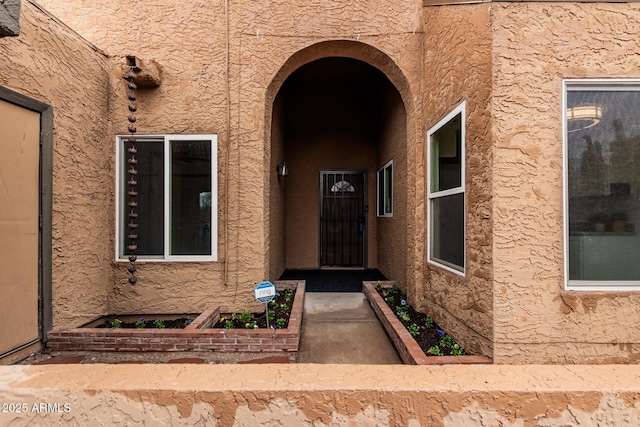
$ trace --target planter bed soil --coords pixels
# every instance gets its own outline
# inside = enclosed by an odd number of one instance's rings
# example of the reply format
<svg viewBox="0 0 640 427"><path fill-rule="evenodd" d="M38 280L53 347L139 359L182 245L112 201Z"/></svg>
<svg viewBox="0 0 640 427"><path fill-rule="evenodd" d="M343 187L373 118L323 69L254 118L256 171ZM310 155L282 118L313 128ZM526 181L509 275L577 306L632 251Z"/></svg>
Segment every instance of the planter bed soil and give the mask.
<svg viewBox="0 0 640 427"><path fill-rule="evenodd" d="M305 281L279 281L274 283L279 292L289 289L295 289L295 296L293 300L287 328L281 329L222 329L214 327L220 317L220 310L217 306L207 309L183 328L121 328L109 328L85 327L69 329L53 330L47 334L47 347L53 351L147 351L151 352L204 351L233 352L283 352L294 353L298 351L305 290ZM183 325L188 317L181 316ZM141 316L132 316L133 322Z"/></svg>
<svg viewBox="0 0 640 427"><path fill-rule="evenodd" d="M463 364L490 364L491 360L483 356L473 355L467 355L457 356L453 355L435 356L427 354L416 340L409 332L407 328L391 309L376 289L377 282L363 282L363 290L374 311L381 322L402 360L405 364L424 365ZM439 342L440 337L435 330L424 335L423 338L423 345L431 347ZM390 289L395 284L392 282L382 282L380 286L384 289ZM426 315L422 314L423 323Z"/></svg>

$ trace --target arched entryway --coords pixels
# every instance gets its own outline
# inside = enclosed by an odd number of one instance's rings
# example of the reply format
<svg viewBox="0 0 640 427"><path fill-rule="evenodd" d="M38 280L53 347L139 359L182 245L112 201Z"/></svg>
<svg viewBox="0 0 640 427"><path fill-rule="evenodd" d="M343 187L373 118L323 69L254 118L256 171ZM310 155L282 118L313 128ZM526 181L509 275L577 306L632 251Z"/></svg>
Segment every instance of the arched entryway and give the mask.
<svg viewBox="0 0 640 427"><path fill-rule="evenodd" d="M385 73L357 55L344 55L329 49L315 58L305 58L283 78L273 96L270 140L269 219L269 268L271 277L277 277L286 269L355 268L377 268L390 278L404 280L406 272L407 240L407 114L401 93ZM287 167L287 176L276 175L276 168L285 162Z"/></svg>

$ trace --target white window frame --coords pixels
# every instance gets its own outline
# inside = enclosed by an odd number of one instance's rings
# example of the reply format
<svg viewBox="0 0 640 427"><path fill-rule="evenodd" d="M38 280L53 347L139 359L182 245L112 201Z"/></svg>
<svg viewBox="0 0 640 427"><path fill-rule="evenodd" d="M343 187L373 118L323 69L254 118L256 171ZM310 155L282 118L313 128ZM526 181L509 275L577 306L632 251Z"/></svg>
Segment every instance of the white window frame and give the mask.
<svg viewBox="0 0 640 427"><path fill-rule="evenodd" d="M377 181L376 194L376 201L377 217L393 217L393 210L394 202L393 198L394 192L393 165L393 160L390 160L381 168L377 172L376 177ZM386 207L383 207L383 211L384 212L380 212L380 202L379 197L381 184L384 191L383 200L383 206L388 196L390 196L391 202L391 208L390 212L386 212ZM384 178L388 173L390 174L391 186L391 195L386 194L386 189L384 186ZM383 180L381 183L380 176L380 172L384 173L383 174ZM391 168L390 172L387 171Z"/></svg>
<svg viewBox="0 0 640 427"><path fill-rule="evenodd" d="M587 79L564 79L562 87L562 130L563 152L563 219L564 251L564 290L569 291L640 291L640 281L605 281L583 280L569 280L569 220L569 183L568 176L569 168L567 128L567 91L577 91L581 90L588 91L613 91L640 90L640 79L629 79L625 78L619 79L585 78Z"/></svg>
<svg viewBox="0 0 640 427"><path fill-rule="evenodd" d="M151 140L164 145L164 253L159 256L148 256L136 254L138 261L145 262L206 262L217 261L218 229L218 161L217 134L201 134L181 135L161 134L159 135L136 135L135 138L139 141ZM171 141L210 141L211 147L211 253L207 255L170 255L170 176L170 145ZM124 141L132 137L131 135L117 135L116 140L116 173L115 206L116 210L115 257L116 262L129 262L127 254L120 254L120 249L124 238L121 227L126 224L126 218L122 217L121 207L126 204L126 182L123 178L122 173L127 167L126 149L124 149ZM139 218L140 222L145 219Z"/></svg>
<svg viewBox="0 0 640 427"><path fill-rule="evenodd" d="M466 273L466 199L465 180L466 159L465 155L466 135L466 101L464 101L442 119L427 132L426 154L427 154L426 170L427 200L427 216L429 225L427 228L427 259L428 263L435 265L457 275L465 277ZM463 194L463 234L465 243L463 249L463 266L461 267L432 257L431 250L433 235L433 201L440 198L457 194ZM461 129L461 186L454 188L436 192L431 192L431 151L432 135L458 115L462 116L460 125Z"/></svg>

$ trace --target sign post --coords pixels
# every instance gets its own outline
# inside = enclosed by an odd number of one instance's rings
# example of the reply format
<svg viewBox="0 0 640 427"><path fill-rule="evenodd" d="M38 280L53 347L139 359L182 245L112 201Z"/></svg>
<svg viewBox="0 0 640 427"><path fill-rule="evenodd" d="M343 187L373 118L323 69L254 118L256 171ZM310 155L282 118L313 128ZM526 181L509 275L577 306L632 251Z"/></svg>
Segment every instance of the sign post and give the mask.
<svg viewBox="0 0 640 427"><path fill-rule="evenodd" d="M268 307L268 303L272 301L276 294L276 290L275 285L268 281L263 281L258 284L255 289L254 292L255 299L260 303L265 304L265 311L267 328L270 328L269 322Z"/></svg>

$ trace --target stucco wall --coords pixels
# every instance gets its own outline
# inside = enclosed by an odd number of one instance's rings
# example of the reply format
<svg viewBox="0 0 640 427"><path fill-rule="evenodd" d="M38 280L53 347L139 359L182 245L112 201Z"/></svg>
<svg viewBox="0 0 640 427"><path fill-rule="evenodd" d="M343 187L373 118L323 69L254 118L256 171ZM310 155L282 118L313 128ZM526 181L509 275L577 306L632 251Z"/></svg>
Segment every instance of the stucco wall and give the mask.
<svg viewBox="0 0 640 427"><path fill-rule="evenodd" d="M492 132L490 119L491 97L491 6L484 4L424 8L425 24L424 66L425 84L424 114L425 130L421 158L426 161L426 131L464 101L466 105L465 173L466 205L466 269L464 278L427 262L427 234L425 173L429 167L419 169L419 208L417 213L420 246L422 250L414 261L415 269L422 275L416 281L417 303L430 314L439 325L461 342L464 348L474 353L491 357L492 350L494 306L493 302L491 230L492 210L491 200L492 184Z"/></svg>
<svg viewBox="0 0 640 427"><path fill-rule="evenodd" d="M269 279L278 279L286 267L286 190L288 177L281 177L276 174L276 167L286 160L284 147L283 124L285 119L283 98L280 98L273 103L270 136L271 143L268 148L270 155L265 157L267 179L269 182L267 187L269 191L265 204L268 208L268 228L270 232L268 243L269 244L267 253L269 265Z"/></svg>
<svg viewBox="0 0 640 427"><path fill-rule="evenodd" d="M380 117L385 119L380 121L382 126L377 155L377 161L375 173L389 161L393 159L393 167L392 171L393 217L383 217L377 218L377 266L384 275L394 280L405 289L407 281L407 241L409 237L407 233L407 214L414 215L407 212L407 189L408 173L407 166L406 113L402 100L396 91L388 89L384 94L383 108ZM369 209L375 214L377 195L375 195Z"/></svg>
<svg viewBox="0 0 640 427"><path fill-rule="evenodd" d="M599 77L638 77L640 62L637 45L640 26L640 8L639 4L529 3L499 3L493 5L494 55L494 115L495 123L494 167L494 240L493 244L495 288L495 361L512 363L585 363L638 362L640 352L640 331L637 327L640 310L640 294L615 292L563 292L563 242L562 119L561 102L563 78Z"/></svg>
<svg viewBox="0 0 640 427"><path fill-rule="evenodd" d="M0 411L0 424L16 426L31 425L115 425L147 424L185 426L198 425L229 426L402 426L415 427L496 425L505 426L553 426L581 425L634 426L640 418L640 393L637 382L638 366L443 366L435 367L344 365L166 365L69 365L0 367L0 392L3 404L24 405L25 412Z"/></svg>
<svg viewBox="0 0 640 427"><path fill-rule="evenodd" d="M52 271L53 327L77 325L106 313L108 308L107 299L111 276L110 264L112 257L113 213L104 207L110 206L113 195L113 163L109 160L114 155L107 118L109 114L109 94L108 61L104 54L29 2L24 1L21 10L21 36L0 38L0 85L53 106L54 124L53 146Z"/></svg>
<svg viewBox="0 0 640 427"><path fill-rule="evenodd" d="M136 286L127 284L125 264L117 264L110 304L113 312L152 311L172 312L198 309L208 304L223 303L240 307L252 303L254 283L268 278L271 263L265 254L270 240L270 221L266 217L269 189L265 158L271 154L268 110L283 82L294 69L314 59L338 53L367 61L385 72L408 104L408 135L413 142L417 138L416 111L420 65L415 53L420 51L420 23L421 1L410 2L373 0L344 7L341 2L319 4L299 1L258 4L251 2L231 3L226 15L224 2L191 1L173 5L159 0L133 4L123 1L62 2L43 0L43 4L85 36L121 61L126 54L157 60L163 69L161 87L139 93L138 133L217 133L219 137L219 263L148 263L140 266ZM115 67L112 76L113 134L126 133L127 115L125 87ZM113 213L113 202L105 207ZM321 45L325 40L336 44ZM372 14L373 9L384 13Z"/></svg>

